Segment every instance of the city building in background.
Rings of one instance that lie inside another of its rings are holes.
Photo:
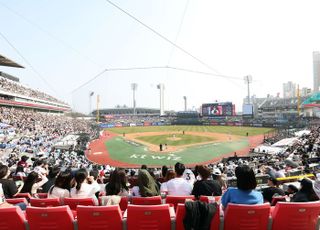
[[[318,51],[314,51],[313,54],[313,86],[314,84],[313,91],[315,92],[319,92],[320,82],[320,52]]]
[[[290,81],[286,83],[283,83],[283,98],[291,98],[296,96],[296,86],[297,88],[296,84]]]

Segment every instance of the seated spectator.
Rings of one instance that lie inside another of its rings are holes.
[[[241,165],[243,166],[238,166],[235,170],[235,172],[237,180],[237,188],[231,187],[233,188],[228,188],[228,189],[223,195],[221,199],[221,201],[223,208],[227,207],[228,203],[243,204],[262,204],[263,202],[263,197],[261,193],[254,190],[256,188],[257,184],[254,172],[253,171],[250,167],[246,165]]]
[[[176,178],[172,179],[171,180],[167,182],[168,195],[182,196],[186,195],[190,195],[192,191],[192,187],[194,187],[190,184],[184,179],[182,177],[185,170],[185,168],[184,164],[178,162],[175,164],[175,168]]]
[[[16,169],[15,176],[17,176],[22,177],[20,178],[26,177],[26,173],[24,171],[24,167],[22,165],[18,165]]]
[[[98,201],[96,196],[95,195],[95,190],[94,186],[88,183],[90,180],[91,182],[93,181],[93,177],[92,176],[88,176],[86,169],[80,169],[76,172],[75,176],[76,186],[73,188],[72,188],[70,193],[72,198],[93,198],[95,204],[98,204]]]
[[[10,172],[8,166],[4,165],[0,165],[0,182],[2,185],[2,187],[5,198],[12,198],[18,193],[21,188],[21,186],[19,190],[17,187],[14,181],[13,180],[9,180],[8,177],[10,174]]]
[[[211,173],[208,167],[206,166],[201,165],[199,166],[198,167],[198,172],[201,178],[201,180],[196,181],[193,188],[192,193],[196,198],[198,198],[202,195],[207,196],[220,196],[222,193],[221,187],[219,183],[217,181],[213,180],[209,180]]]
[[[72,177],[70,171],[66,171],[64,172],[60,172],[57,177],[53,186],[49,189],[48,194],[48,198],[60,198],[70,197],[70,189]]]
[[[48,181],[47,177],[46,176],[42,174],[37,174],[39,173],[32,171],[27,177],[23,186],[21,190],[21,193],[29,193],[33,196],[35,196],[38,191],[42,186],[44,184]],[[39,180],[40,178],[40,182]]]
[[[115,169],[111,174],[110,177],[109,182],[106,186],[105,188],[106,190],[106,195],[110,195],[127,196],[129,195],[129,189],[127,185],[127,178],[125,172],[122,170]]]
[[[221,187],[222,190],[226,190],[227,189],[227,185],[225,181],[222,177],[222,174],[220,169],[216,168],[215,170],[214,168],[212,175],[212,179],[218,182]]]
[[[263,189],[262,192],[262,193],[264,200],[269,202],[270,204],[272,201],[273,196],[277,194],[283,196],[285,195],[284,191],[278,187],[278,182],[276,178],[274,178],[270,177],[268,180],[268,185],[269,187]]]
[[[28,167],[27,160],[30,158],[28,157],[24,155],[25,156],[22,156],[20,161],[19,161],[17,165],[20,166],[20,164],[23,168]]]
[[[147,170],[143,169],[142,168],[139,172],[138,177],[138,186],[133,187],[132,190],[132,195],[135,196],[148,197],[152,196],[156,196],[160,194],[159,191],[159,189],[154,179]]]
[[[53,167],[51,167],[50,171],[49,169],[48,180],[42,187],[42,192],[44,193],[48,193],[49,189],[55,184],[55,181],[60,171],[60,168],[55,166]]]
[[[99,174],[99,170],[97,169],[92,169],[89,174],[89,175],[93,177],[93,179],[92,183],[90,183],[95,189],[95,193],[97,198],[99,197],[100,189],[100,187],[97,181]]]
[[[289,184],[286,192],[285,190],[285,194],[289,196],[292,196],[298,192],[298,189],[295,185],[291,184],[290,185]]]
[[[304,202],[315,201],[319,200],[319,197],[318,197],[313,189],[313,182],[309,179],[305,178],[300,181],[301,185],[301,186],[298,192],[292,197],[291,202]]]
[[[167,182],[174,178],[175,178],[175,173],[173,169],[168,169],[166,173],[166,175],[164,179],[164,181],[161,185],[160,190],[160,192],[163,192],[168,193],[167,184]]]

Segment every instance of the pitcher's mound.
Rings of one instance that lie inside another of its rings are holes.
[[[178,141],[182,139],[183,138],[177,137],[170,137],[166,138],[167,140],[174,141]]]

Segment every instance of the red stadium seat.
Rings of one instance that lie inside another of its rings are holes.
[[[164,204],[162,205],[128,205],[127,214],[127,230],[139,230],[143,229],[148,230],[171,230],[171,221],[169,209],[169,204]]]
[[[224,230],[232,230],[236,229],[241,230],[248,230],[246,229],[254,230],[258,230],[267,229],[268,225],[270,209],[270,204],[266,203],[257,205],[251,205],[235,204],[229,203],[226,209],[224,216]]]
[[[42,208],[36,207],[28,207],[26,211],[28,221],[30,229],[31,230],[43,230],[47,229],[54,230],[73,230],[74,228],[74,223],[73,225],[74,220],[73,215],[69,207],[67,206],[61,206],[59,207]]]
[[[200,196],[199,200],[206,203],[209,203],[209,198],[212,198],[209,196]],[[215,202],[220,202],[221,196],[213,196]]]
[[[37,193],[38,198],[47,198],[48,197],[48,193]]]
[[[16,206],[11,206],[13,207],[1,208],[0,209],[0,229],[3,230],[12,230],[10,229],[19,230],[25,230],[26,219],[24,214],[20,208]]]
[[[186,211],[185,208],[185,204],[179,204],[177,205],[176,216],[176,230],[182,230],[186,229],[184,227],[183,220],[185,216]],[[214,217],[212,219],[211,223],[210,230],[219,230],[220,222],[220,214],[219,207],[216,212]]]
[[[194,199],[196,198],[192,195],[188,196],[172,196],[168,195],[166,198],[166,203],[169,204],[173,204],[176,211],[177,204],[180,203],[185,203],[186,199],[196,200]]]
[[[121,210],[121,211],[125,211],[127,209],[128,203],[128,197],[126,196],[122,197],[121,196],[121,200],[119,205]]]
[[[276,202],[283,201],[285,202],[286,201],[286,197],[284,196],[277,196],[272,198],[271,206],[274,206],[278,203]]]
[[[8,198],[10,199],[6,199],[6,202],[14,205],[20,203],[26,203],[24,204],[28,205],[28,202],[26,198]]]
[[[154,196],[152,197],[132,197],[131,200],[131,204],[138,205],[157,205],[162,204],[162,201],[160,196]]]
[[[25,198],[29,201],[32,196],[28,193],[19,193],[15,195],[14,198]]]
[[[30,201],[31,206],[36,207],[53,207],[60,206],[61,204],[59,198],[45,198],[43,199],[31,198]]]
[[[317,220],[320,213],[320,202],[318,201],[316,202],[301,202],[297,203],[287,202],[278,202],[274,209],[272,213],[272,217],[273,221],[272,228],[274,230],[284,230],[282,229],[291,230],[299,230],[316,229]]]
[[[77,205],[94,206],[95,204],[93,199],[91,198],[64,198],[64,205],[68,205],[72,210],[76,210],[77,206]]]
[[[120,209],[118,205],[104,206],[96,207],[98,206],[84,206],[78,205],[77,210],[78,230],[94,230],[98,229],[113,230],[122,230],[122,214]]]

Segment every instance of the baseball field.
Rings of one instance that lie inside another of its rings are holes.
[[[206,164],[218,161],[224,157],[231,156],[236,152],[238,156],[248,154],[248,151],[262,142],[264,133],[271,131],[271,129],[267,128],[241,127],[229,126],[149,126],[145,127],[126,127],[106,129],[98,140],[91,141],[87,154],[87,158],[92,161],[101,164],[108,164],[112,166],[123,167],[139,167],[143,164],[158,167],[164,165],[174,165],[177,161],[182,162],[189,166],[193,166],[197,164]]]

